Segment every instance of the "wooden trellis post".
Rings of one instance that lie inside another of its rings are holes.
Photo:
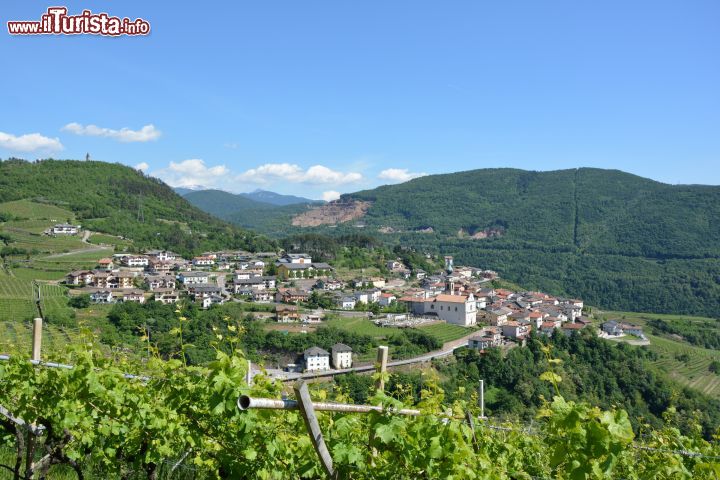
[[[466,414],[465,418],[471,431],[473,449],[474,449],[475,453],[478,453],[479,447],[475,430],[475,426],[473,416],[473,414],[468,410]]]
[[[307,429],[312,441],[315,450],[329,479],[337,479],[337,472],[334,470],[333,461],[325,443],[313,405],[307,385],[302,379],[294,387],[296,398]]]

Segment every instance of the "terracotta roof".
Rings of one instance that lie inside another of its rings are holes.
[[[397,300],[399,301],[404,302],[424,302],[427,300],[421,297],[404,296]]]
[[[458,303],[463,303],[467,302],[468,297],[463,295],[458,295],[440,294],[435,297],[435,301],[443,302]]]

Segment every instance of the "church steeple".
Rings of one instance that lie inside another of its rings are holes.
[[[444,257],[445,263],[445,267],[446,271],[449,275],[453,273],[453,257],[448,255]]]

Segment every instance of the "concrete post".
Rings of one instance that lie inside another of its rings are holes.
[[[479,392],[479,396],[480,408],[481,418],[485,418],[484,411],[484,380],[480,380]]]
[[[377,357],[378,371],[381,375],[376,384],[376,388],[379,390],[384,390],[384,380],[382,376],[387,370],[388,356],[389,348],[386,346],[379,346],[377,352]]]
[[[41,360],[42,329],[43,322],[42,318],[35,318],[33,322],[33,328],[32,351],[32,360],[37,361]]]

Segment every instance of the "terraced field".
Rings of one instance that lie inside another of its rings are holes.
[[[6,272],[0,269],[0,320],[5,320],[24,321],[29,320],[37,316],[37,311],[33,301],[33,295],[32,282],[28,280],[23,280],[11,276]]]
[[[0,321],[5,320],[24,321],[37,317],[37,311],[32,301],[28,299],[8,298],[4,298],[0,295]]]
[[[715,360],[720,361],[720,352],[712,350],[696,347],[660,337],[648,335],[651,342],[650,349],[660,354],[661,358],[653,363],[679,383],[700,391],[716,398],[720,398],[720,375],[709,371],[708,368],[711,361]],[[677,356],[687,355],[689,359],[685,362]]]
[[[10,353],[25,352],[30,353],[32,342],[32,324],[29,322],[14,322],[0,321],[0,353]],[[44,355],[63,352],[67,343],[71,342],[76,333],[74,330],[50,325],[43,325],[43,332],[42,351]]]
[[[25,231],[31,233],[36,234],[40,234],[44,232],[52,224],[49,220],[37,219],[30,219],[28,220],[15,220],[9,221],[5,223],[5,227],[11,229],[16,229]]]
[[[8,202],[0,203],[0,212],[5,212],[24,219],[42,219],[57,223],[65,222],[75,218],[73,212],[50,204],[35,202],[28,200],[17,200]]]
[[[0,321],[28,321],[38,315],[34,300],[33,283],[31,279],[13,277],[3,270],[0,274]],[[38,283],[41,296],[43,312],[47,315],[57,318],[66,317],[73,311],[67,306],[67,289],[63,286]]]
[[[377,327],[374,323],[366,318],[360,317],[341,317],[339,318],[334,318],[327,321],[327,325],[339,328],[348,331],[380,338],[390,335],[394,329],[390,328]]]
[[[37,258],[32,260],[31,264],[35,269],[50,270],[61,270],[67,272],[77,269],[88,269],[96,266],[98,259],[112,255],[113,251],[110,247],[106,249],[90,251],[81,251],[76,253],[58,254]]]
[[[50,318],[63,318],[67,317],[72,313],[72,309],[67,304],[68,301],[67,290],[64,286],[55,285],[39,284],[41,304],[44,315]]]
[[[30,320],[38,315],[33,295],[33,281],[39,281],[43,312],[50,320],[59,321],[69,318],[73,310],[67,306],[67,288],[46,282],[62,280],[68,271],[94,267],[99,259],[112,254],[112,247],[102,248],[91,246],[83,242],[80,236],[44,236],[42,232],[56,223],[74,221],[73,213],[57,206],[25,200],[0,203],[0,212],[10,213],[15,218],[0,224],[0,228],[9,246],[26,250],[28,255],[24,254],[6,258],[0,271],[0,321],[10,321],[22,322]]]
[[[12,247],[21,248],[31,252],[36,251],[42,253],[49,253],[64,252],[85,247],[79,236],[59,236],[55,237],[32,232],[20,229],[15,227],[4,225],[1,230],[10,236]],[[52,226],[48,222],[47,227]]]
[[[79,236],[49,236],[42,233],[56,223],[63,223],[69,221],[74,222],[74,214],[68,210],[52,205],[24,200],[0,203],[0,212],[12,214],[15,218],[0,224],[0,232],[10,237],[10,246],[36,253],[50,253],[65,252],[86,247]]]
[[[116,236],[106,234],[94,233],[90,236],[88,242],[97,245],[111,245],[118,249],[122,250],[125,247],[129,247],[132,245],[132,241],[127,239],[122,239]]]
[[[62,280],[67,273],[67,269],[63,268],[58,270],[34,268],[30,267],[13,267],[11,270],[14,277],[24,280],[32,280],[55,281]]]
[[[378,327],[370,320],[360,317],[341,317],[331,319],[327,321],[327,325],[360,334],[368,335],[378,338],[384,338],[396,331],[396,329],[389,327]],[[420,326],[418,329],[436,338],[443,343],[457,339],[472,333],[472,329],[445,323],[437,323],[432,325]]]
[[[668,314],[644,313],[632,312],[610,311],[605,311],[601,314],[608,319],[619,319],[644,326],[648,320],[654,319],[658,319],[666,321],[683,320],[699,322],[714,321],[714,319],[704,317],[690,316],[686,315]]]
[[[686,342],[680,338],[652,335],[650,327],[645,326],[650,319],[658,319],[669,322],[680,321],[714,325],[718,320],[704,317],[696,317],[683,315],[608,311],[602,313],[602,317],[609,319],[618,319],[643,326],[647,337],[651,340],[648,348],[662,356],[654,364],[671,378],[679,383],[700,391],[716,398],[720,398],[720,376],[708,370],[709,364],[714,360],[720,361],[720,351],[699,347]],[[687,354],[687,361],[682,357]]]
[[[417,327],[422,331],[434,337],[443,343],[461,338],[473,332],[474,329],[446,323],[438,323],[434,324]]]

